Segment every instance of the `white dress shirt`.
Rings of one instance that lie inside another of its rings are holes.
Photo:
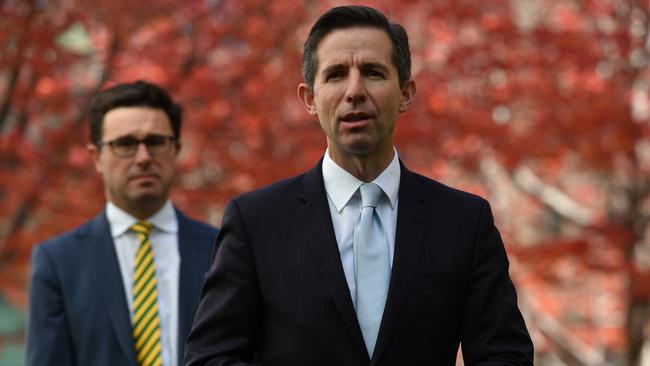
[[[161,354],[164,366],[177,366],[178,354],[178,320],[180,257],[178,246],[178,223],[175,211],[169,200],[161,209],[147,220],[154,226],[149,236],[154,254],[156,269],[161,338]],[[135,253],[140,244],[136,234],[128,229],[139,220],[110,202],[106,206],[106,214],[109,222],[121,273],[130,315],[132,323],[133,317],[132,279],[134,268]]]
[[[342,168],[330,158],[328,149],[325,154],[322,166],[322,171],[333,225],[343,268],[354,306],[356,307],[356,289],[353,250],[354,229],[358,221],[362,209],[359,188],[363,182]],[[400,167],[397,152],[394,148],[394,155],[391,162],[383,172],[372,182],[378,185],[384,193],[376,209],[388,238],[390,263],[392,268],[394,254],[397,212],[398,195],[400,180]]]

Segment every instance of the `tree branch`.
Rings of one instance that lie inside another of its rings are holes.
[[[546,183],[535,174],[530,168],[524,166],[516,169],[512,175],[514,183],[525,192],[533,196],[548,207],[561,216],[574,222],[582,226],[592,226],[596,222],[598,215],[591,209],[579,203],[561,190],[551,185]]]
[[[558,188],[545,182],[536,175],[530,168],[523,166],[516,169],[511,173],[493,158],[486,158],[481,161],[480,168],[481,173],[488,178],[488,183],[495,187],[501,187],[507,181],[514,183],[515,187],[534,198],[551,210],[562,217],[571,221],[581,226],[588,227],[594,225],[598,217],[597,213],[592,209],[585,206],[578,202]]]
[[[9,79],[5,93],[5,97],[0,105],[0,131],[2,131],[8,119],[11,109],[11,101],[19,79],[24,64],[23,55],[25,49],[30,38],[30,34],[33,23],[32,19],[35,13],[35,7],[32,0],[29,5],[29,12],[22,23],[25,25],[18,37],[16,57],[9,73]]]
[[[608,361],[606,351],[603,347],[593,346],[583,341],[569,330],[561,321],[546,312],[534,294],[529,291],[519,291],[519,303],[523,313],[532,320],[527,324],[534,324],[536,329],[556,348],[557,354],[561,359],[569,365],[576,366],[616,366]],[[517,274],[518,279],[532,278],[537,277],[525,269],[517,262],[516,258],[512,258],[511,262],[513,269]]]
[[[90,100],[94,94],[100,91],[103,85],[110,77],[113,71],[113,63],[119,52],[121,47],[121,42],[117,32],[113,32],[113,36],[109,44],[108,49],[107,56],[104,62],[104,66],[102,72],[95,85],[87,94],[77,116],[74,121],[75,126],[80,126],[85,119]]]

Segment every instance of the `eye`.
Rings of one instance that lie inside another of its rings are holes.
[[[164,136],[158,135],[151,135],[147,137],[143,141],[146,146],[147,146],[151,147],[165,145],[167,142],[168,138]]]
[[[326,73],[325,81],[334,81],[339,80],[345,77],[345,72],[342,70],[335,70],[331,72],[330,71],[327,75]]]
[[[384,74],[381,71],[373,69],[366,69],[368,70],[363,70],[363,75],[368,77],[375,78],[381,78],[381,79],[385,78]]]
[[[113,146],[120,148],[129,148],[137,145],[139,142],[138,140],[132,137],[122,137],[124,138],[119,138],[112,142]]]

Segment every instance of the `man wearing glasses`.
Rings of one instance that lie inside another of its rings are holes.
[[[27,365],[179,365],[184,349],[184,341],[191,327],[198,302],[203,276],[209,265],[209,260],[217,230],[210,226],[190,219],[174,207],[169,199],[169,192],[175,176],[175,164],[180,148],[182,110],[162,88],[150,83],[138,81],[133,83],[117,85],[99,92],[92,100],[89,113],[91,142],[88,147],[96,168],[103,178],[107,203],[105,208],[98,216],[77,228],[37,246],[33,249],[27,333]]]

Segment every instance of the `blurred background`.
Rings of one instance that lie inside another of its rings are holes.
[[[396,146],[407,167],[447,184],[482,195],[490,201],[511,260],[511,274],[518,289],[519,301],[536,346],[536,365],[650,365],[650,0],[404,0],[368,2],[404,25],[409,33],[418,92],[413,109],[400,117],[396,133]],[[94,216],[104,205],[103,189],[85,148],[89,140],[85,111],[92,93],[117,82],[146,79],[163,85],[185,108],[178,182],[172,198],[182,210],[218,226],[227,198],[313,167],[324,151],[325,140],[316,119],[306,113],[296,97],[303,41],[316,17],[338,2],[307,0],[186,0],[182,1],[84,0],[0,0],[0,365],[24,365],[24,333],[30,254],[33,244],[71,228]]]

